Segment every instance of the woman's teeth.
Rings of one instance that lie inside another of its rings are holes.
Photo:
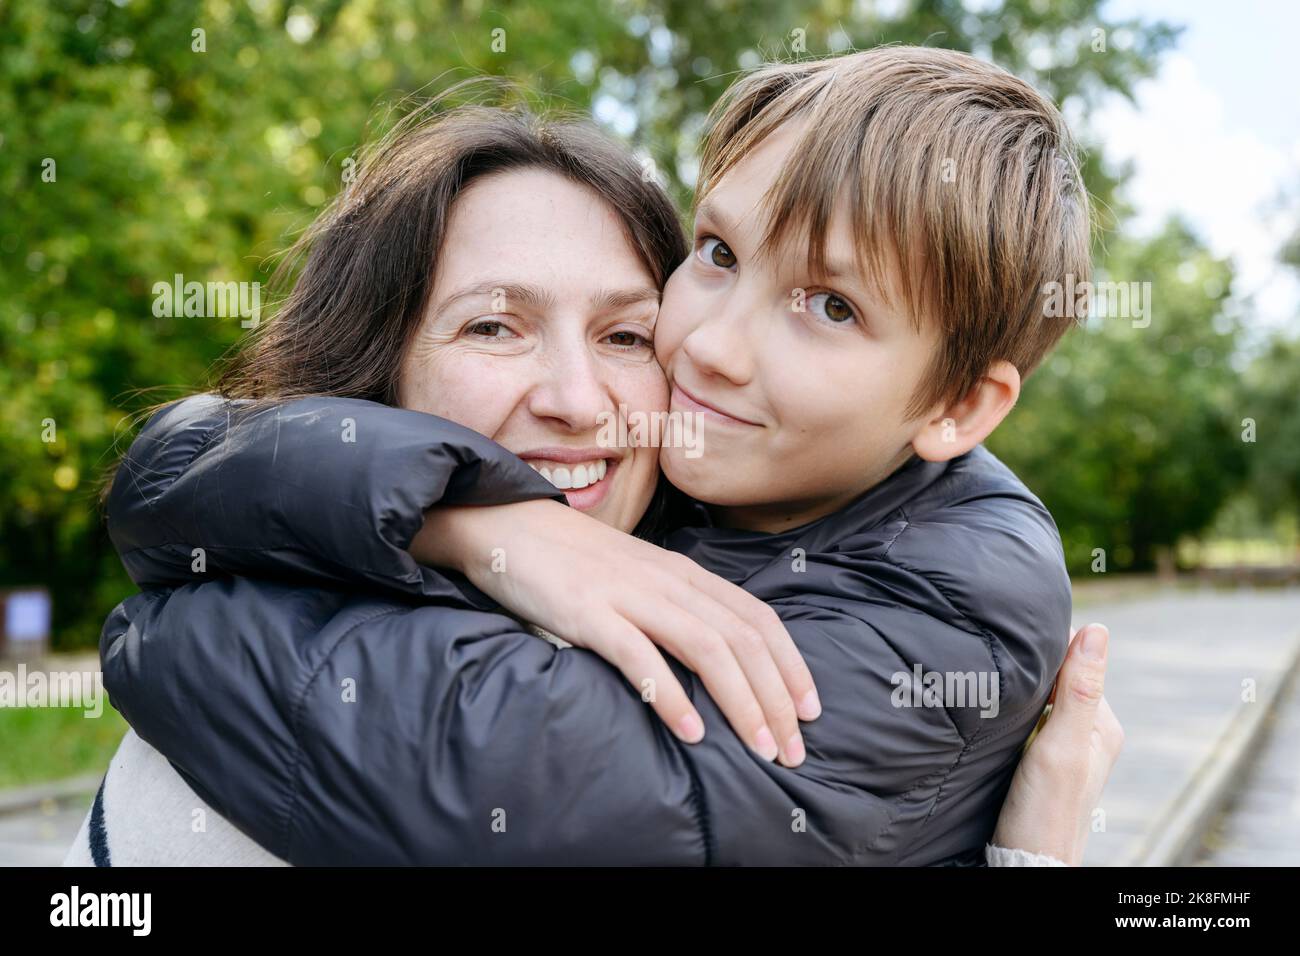
[[[530,465],[557,488],[563,490],[584,488],[604,478],[607,472],[607,460],[601,460],[570,466],[565,465],[545,466],[529,461]]]

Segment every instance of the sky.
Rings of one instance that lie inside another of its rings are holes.
[[[1111,18],[1142,17],[1186,26],[1176,45],[1164,58],[1157,76],[1136,86],[1136,107],[1117,96],[1090,123],[1110,159],[1133,161],[1136,170],[1124,193],[1137,211],[1134,231],[1152,233],[1171,213],[1182,213],[1216,255],[1232,257],[1238,273],[1234,291],[1248,303],[1243,312],[1258,330],[1284,328],[1300,333],[1300,277],[1277,261],[1278,249],[1300,226],[1300,5],[1292,0],[1239,0],[1230,4],[1200,0],[1111,0],[1104,9]]]

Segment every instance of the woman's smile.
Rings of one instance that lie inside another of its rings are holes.
[[[603,501],[614,484],[621,458],[609,454],[608,449],[547,447],[516,453],[558,489],[563,491],[570,506],[583,511],[593,509]]]

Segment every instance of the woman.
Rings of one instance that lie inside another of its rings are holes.
[[[387,599],[229,579],[148,595],[105,625],[105,670],[115,702],[206,796],[213,796],[211,770],[222,765],[221,741],[175,731],[196,715],[215,729],[239,702],[238,681],[212,667],[214,703],[193,684],[177,687],[161,677],[174,664],[220,650],[194,624],[218,614],[242,637],[269,625],[236,620],[241,608],[290,609],[293,622],[313,622],[296,635],[271,624],[266,659],[250,666],[272,680],[317,624],[345,617],[363,631],[369,621],[403,622],[404,630],[371,631],[372,646],[426,654],[413,625],[474,636],[489,650],[473,666],[513,668],[508,732],[539,731],[542,742],[604,732],[614,736],[580,741],[583,756],[629,760],[600,778],[607,788],[574,819],[534,793],[511,792],[523,818],[546,818],[520,845],[442,827],[461,859],[587,862],[726,861],[745,847],[711,844],[698,828],[704,803],[733,812],[729,790],[746,779],[791,784],[749,763],[723,738],[715,755],[729,764],[693,770],[651,725],[608,668],[591,658],[523,642],[464,580],[417,567],[407,553],[425,505],[491,503],[554,496],[554,490],[501,448],[548,461],[589,427],[594,406],[624,398],[632,408],[663,408],[664,386],[648,347],[655,291],[682,253],[670,206],[639,180],[639,170],[586,130],[569,126],[536,128],[517,116],[473,111],[402,132],[319,231],[303,278],[230,392],[259,398],[319,394],[404,403],[467,424],[496,439],[497,445],[455,427],[344,399],[297,403],[300,424],[329,413],[337,444],[359,472],[334,475],[275,472],[279,459],[301,463],[313,446],[274,445],[262,477],[315,483],[307,501],[276,484],[265,530],[282,538],[247,551],[225,534],[240,507],[258,511],[263,488],[222,484],[227,452],[253,451],[283,412],[190,408],[151,423],[153,445],[126,462],[116,488],[109,521],[128,567],[142,586],[175,585],[192,574],[297,572],[439,602],[417,608]],[[787,727],[812,678],[789,653],[789,639],[747,594],[675,563],[702,597],[693,611],[720,639],[679,649],[757,757],[801,764],[800,746],[749,735],[755,724]],[[540,345],[503,357],[480,342],[502,336],[472,308],[457,318],[455,305],[493,296],[500,286],[475,285],[475,267],[509,261],[517,281],[507,294],[537,306],[531,334]],[[571,497],[624,531],[639,519],[656,486],[653,449],[621,449],[600,496]],[[426,723],[447,703],[372,684],[353,687],[362,701],[393,692],[402,705],[384,714],[397,722],[414,700],[418,726],[443,733],[451,747],[473,746],[475,759],[536,757],[516,739],[500,747],[466,740],[502,724]],[[352,489],[378,486],[368,468],[400,466],[404,475],[428,469],[417,501],[357,500]],[[813,818],[804,859],[847,860],[865,855],[841,839],[862,809],[843,805],[842,831]],[[208,800],[272,849],[296,861],[317,862],[317,844],[299,845],[229,801]],[[625,653],[619,669],[652,682],[649,704],[681,708],[679,676],[647,654],[631,664]],[[360,850],[364,859],[399,859],[372,787],[362,786],[364,809],[382,817]],[[494,784],[564,785],[569,760],[548,768],[543,762],[492,777]],[[254,764],[286,744],[317,768],[340,754],[301,752],[303,740],[273,740],[279,730],[268,725]],[[214,514],[168,509],[212,480],[223,493]],[[359,511],[385,542],[352,542],[365,560],[350,567],[347,517]],[[161,535],[148,544],[122,538],[121,525],[151,513],[162,517]],[[425,739],[417,754],[398,744],[365,773],[391,771],[428,759]],[[653,794],[620,785],[644,759],[659,760]],[[380,228],[416,199],[424,204],[413,234]],[[613,818],[643,830],[611,847],[608,828]],[[737,619],[769,639],[727,643]],[[649,643],[643,633],[606,645],[611,657]],[[537,689],[560,677],[582,691],[551,698]],[[281,781],[243,777],[234,786],[264,793]],[[330,793],[325,814],[347,812],[348,794]],[[439,777],[461,759],[450,751],[438,757]],[[427,299],[441,303],[434,322],[420,322]],[[314,815],[309,796],[294,794],[298,810]],[[319,432],[280,430],[289,443]],[[673,724],[688,741],[703,730]],[[428,294],[426,265],[439,252]],[[207,528],[168,524],[193,519]],[[571,711],[584,720],[564,728]]]

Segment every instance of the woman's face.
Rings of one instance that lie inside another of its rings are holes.
[[[401,366],[398,401],[403,407],[441,416],[484,434],[521,457],[564,492],[569,504],[618,529],[630,532],[647,508],[658,477],[657,448],[601,446],[602,425],[621,411],[657,412],[666,408],[669,392],[652,347],[660,290],[628,240],[617,214],[595,192],[548,171],[527,169],[488,175],[472,182],[455,201],[439,256],[428,310]]]

